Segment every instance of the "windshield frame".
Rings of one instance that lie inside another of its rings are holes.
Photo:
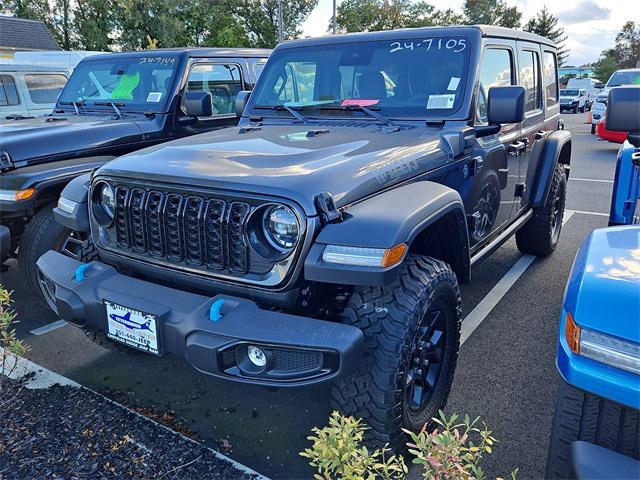
[[[425,108],[425,115],[396,115],[385,111],[384,105],[374,105],[366,107],[382,115],[390,121],[403,121],[436,123],[453,120],[469,120],[476,74],[476,67],[482,46],[482,37],[469,28],[431,28],[412,29],[361,34],[351,34],[325,41],[310,39],[292,42],[294,45],[281,44],[274,50],[256,84],[247,104],[243,116],[283,120],[290,122],[295,119],[285,110],[277,109],[255,108],[262,106],[258,101],[259,92],[265,87],[270,70],[276,62],[289,53],[315,47],[325,47],[329,49],[338,49],[342,46],[346,48],[355,44],[376,43],[384,41],[397,42],[422,41],[425,37],[432,38],[462,37],[466,40],[469,51],[460,84],[461,90],[461,100],[457,107],[445,115],[428,115]],[[309,108],[304,106],[304,116],[311,121],[354,119],[379,122],[359,109],[335,109],[336,114],[331,114],[332,109]],[[365,40],[357,38],[364,35],[370,36]],[[322,101],[318,101],[318,107],[322,106]],[[294,109],[301,106],[291,105]]]
[[[635,78],[640,78],[640,71],[633,69],[635,70],[629,70],[617,71],[613,73],[605,86],[605,88],[613,88],[618,86],[633,85],[638,85],[635,83],[627,83],[613,84],[611,83],[616,75],[620,75],[629,74],[634,75],[637,77]]]
[[[96,55],[85,58],[75,68],[57,99],[56,110],[68,110],[75,111],[74,106],[67,103],[72,101],[62,98],[65,90],[70,87],[70,81],[79,67],[89,64],[115,62],[132,59],[160,57],[170,57],[175,58],[175,65],[171,79],[170,86],[166,93],[164,100],[156,103],[145,102],[145,108],[139,108],[142,104],[123,104],[119,98],[110,100],[100,99],[81,101],[76,99],[75,103],[80,106],[80,113],[114,113],[114,108],[109,104],[113,101],[123,113],[153,113],[158,114],[167,113],[173,99],[176,86],[182,80],[184,68],[184,56],[179,52],[168,52],[160,50],[156,52],[149,51],[107,55]]]

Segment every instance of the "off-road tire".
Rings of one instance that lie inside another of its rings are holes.
[[[591,127],[591,134],[595,134],[596,132],[596,124],[593,124],[592,122]]]
[[[560,380],[556,399],[555,412],[552,427],[545,479],[565,479],[570,478],[569,454],[571,442],[578,440],[587,441],[640,460],[640,416],[638,411],[575,388]]]
[[[524,253],[539,256],[548,256],[555,250],[561,231],[565,205],[567,182],[564,165],[557,164],[554,171],[547,199],[544,205],[534,208],[533,215],[528,221],[516,234],[516,242],[519,250]]]
[[[37,268],[36,263],[40,257],[49,250],[61,251],[71,231],[56,221],[53,215],[55,204],[52,203],[43,207],[31,218],[24,231],[19,245],[18,258],[18,271],[26,286],[28,286],[39,301],[55,311],[55,309],[47,300],[40,285],[40,275]],[[94,260],[98,257],[98,252],[92,242],[88,242],[74,257],[81,261],[86,262]]]
[[[579,107],[575,106],[572,109],[572,113],[575,114],[578,112],[578,108]]]
[[[404,434],[401,429],[418,430],[444,407],[449,393],[457,360],[460,336],[461,308],[460,292],[455,274],[445,262],[433,258],[408,255],[396,280],[382,287],[357,287],[343,312],[343,322],[361,328],[366,338],[366,351],[357,372],[334,383],[332,390],[332,406],[347,415],[362,418],[371,429],[367,431],[367,442],[374,447],[388,444],[395,450],[404,448]],[[405,371],[412,352],[412,346],[419,328],[430,311],[430,305],[445,305],[443,353],[439,375],[425,408],[416,415],[408,413],[404,400]]]

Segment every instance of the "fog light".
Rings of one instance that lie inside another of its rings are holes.
[[[259,348],[255,346],[248,346],[248,350],[247,352],[249,360],[257,367],[264,367],[267,362],[267,358],[265,352]]]

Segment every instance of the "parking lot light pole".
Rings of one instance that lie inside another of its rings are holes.
[[[283,0],[278,0],[278,43],[282,43],[283,41]]]
[[[336,33],[337,27],[337,16],[336,18],[337,12],[337,0],[333,0],[333,12],[332,25],[333,35],[337,34]]]

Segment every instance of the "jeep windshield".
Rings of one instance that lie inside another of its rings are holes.
[[[77,66],[59,97],[58,105],[65,108],[71,107],[77,111],[103,109],[113,112],[115,107],[124,111],[157,112],[164,111],[178,64],[178,57],[173,55],[155,55],[151,53],[147,56],[122,56],[84,61]]]
[[[416,119],[443,118],[456,112],[463,103],[471,45],[468,38],[459,36],[436,36],[411,39],[360,42],[279,49],[271,56],[248,106],[256,115],[291,116],[283,106],[302,112],[306,118],[333,116],[357,116],[361,118],[372,118],[363,107],[370,111],[376,111],[385,118]]]
[[[628,71],[618,72],[614,73],[607,83],[605,88],[611,88],[616,86],[629,85],[640,85],[640,69],[635,71]]]

